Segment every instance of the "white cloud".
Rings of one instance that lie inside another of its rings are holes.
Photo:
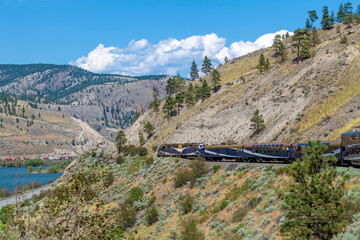
[[[75,61],[71,61],[70,64],[75,65],[90,71],[106,73],[116,73],[130,75],[161,74],[174,74],[178,71],[185,71],[189,70],[192,60],[197,61],[199,69],[204,56],[208,56],[212,60],[215,65],[223,61],[225,57],[231,58],[238,57],[259,49],[271,46],[274,38],[276,34],[285,34],[287,30],[282,30],[275,33],[269,33],[260,37],[254,42],[248,42],[241,41],[232,43],[230,47],[226,47],[226,39],[218,36],[214,33],[208,34],[203,36],[199,35],[192,36],[185,39],[178,40],[173,38],[163,40],[156,44],[152,45],[145,38],[138,41],[133,40],[129,42],[128,46],[124,48],[112,47],[106,47],[102,44],[100,44],[86,56],[80,57]]]

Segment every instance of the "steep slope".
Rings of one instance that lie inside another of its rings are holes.
[[[328,31],[318,31],[320,43],[312,49],[312,57],[298,63],[294,61],[296,54],[293,47],[291,38],[285,39],[288,58],[282,64],[279,59],[274,57],[274,48],[267,48],[230,61],[217,69],[222,77],[222,84],[221,89],[203,102],[199,101],[194,107],[188,108],[184,107],[178,116],[173,117],[168,122],[164,117],[163,113],[155,113],[151,111],[140,117],[134,125],[126,131],[130,143],[138,144],[138,132],[142,130],[146,121],[152,122],[156,129],[153,136],[146,144],[151,149],[165,142],[204,142],[208,144],[226,142],[233,142],[244,143],[250,141],[256,142],[279,141],[303,141],[309,139],[337,140],[342,132],[359,129],[360,117],[360,110],[358,104],[360,100],[359,78],[360,74],[360,46],[358,40],[360,36],[360,29],[358,24],[349,30],[340,24],[341,29],[339,33],[335,28]],[[255,109],[259,109],[265,120],[266,128],[261,134],[254,135],[250,127],[250,119]],[[260,74],[256,67],[261,53],[270,59],[271,67],[270,71]],[[341,45],[340,40],[345,35],[348,41]],[[199,81],[207,80],[210,85],[210,76],[206,76]]]
[[[77,155],[96,146],[98,143],[102,143],[104,149],[114,149],[114,144],[106,139],[81,120],[58,113],[42,109],[37,109],[33,108],[24,101],[18,101],[14,107],[12,102],[0,102],[0,156],[4,157],[8,156],[13,157],[17,156],[28,157],[51,156],[72,156]],[[3,112],[7,104],[10,109],[14,109],[19,114],[15,115],[13,114],[9,115],[8,112]]]

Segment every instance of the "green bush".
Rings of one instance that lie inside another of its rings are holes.
[[[122,230],[126,230],[127,228],[131,228],[136,222],[136,217],[137,213],[136,212],[133,208],[128,206],[123,206],[125,207],[122,207],[116,217],[116,221],[118,225],[118,227],[122,229]]]
[[[226,208],[228,206],[229,202],[229,201],[225,199],[221,199],[223,200],[220,202],[220,209],[222,210]]]
[[[130,193],[129,196],[126,201],[127,203],[131,204],[142,199],[144,194],[142,189],[139,187],[133,187],[130,189]]]
[[[9,206],[5,206],[0,209],[0,223],[6,224],[9,219],[13,217],[14,211],[15,206],[13,205],[7,205]]]
[[[125,157],[126,156],[134,156],[138,155],[138,148],[136,146],[132,145],[126,145],[128,146],[124,146],[122,151]]]
[[[147,157],[146,160],[146,164],[149,165],[153,164],[154,163],[154,159],[151,155],[151,157]]]
[[[158,221],[159,217],[159,215],[157,209],[154,207],[149,208],[146,212],[146,214],[145,218],[148,225],[152,225],[154,223]]]
[[[59,172],[57,167],[56,166],[52,166],[47,169],[47,173],[55,173]]]
[[[176,172],[174,180],[175,187],[181,187],[185,185],[186,185],[187,182],[190,181],[191,177],[191,172],[188,170],[184,168],[180,169]]]
[[[29,166],[27,169],[27,173],[31,173],[35,171],[35,168],[33,166]]]
[[[213,168],[214,172],[216,172],[221,168],[220,165],[214,165]]]
[[[152,196],[148,201],[148,206],[150,206],[156,201],[156,197],[154,196]]]
[[[204,233],[200,232],[197,227],[197,223],[196,219],[191,219],[193,218],[185,220],[182,222],[182,226],[183,230],[181,232],[181,239],[184,240],[204,240],[205,238],[205,237]]]
[[[148,153],[146,148],[144,147],[139,147],[138,150],[138,155],[141,156],[146,156],[147,154]]]
[[[110,171],[105,175],[104,184],[104,185],[106,188],[110,186],[114,181],[114,176],[113,172],[110,172]]]
[[[245,208],[240,208],[235,211],[234,212],[232,217],[232,221],[235,222],[241,222],[246,215],[247,212]]]
[[[184,214],[187,214],[191,212],[193,207],[194,201],[194,197],[190,196],[192,195],[187,195],[187,196],[182,198],[180,201],[180,205],[182,210]]]
[[[125,158],[121,155],[118,155],[116,158],[116,163],[119,164],[123,164],[125,162]]]

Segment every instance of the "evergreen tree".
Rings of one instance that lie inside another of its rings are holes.
[[[252,118],[250,120],[251,122],[250,129],[255,131],[253,132],[256,134],[260,132],[266,128],[265,123],[264,125],[264,120],[262,116],[259,112],[259,109],[256,109],[253,114]]]
[[[191,82],[188,86],[188,88],[185,95],[185,102],[188,107],[190,107],[194,105],[195,103],[195,95],[194,97],[195,93],[194,88]]]
[[[269,58],[267,58],[266,61],[264,68],[265,71],[269,71],[270,69],[270,65]]]
[[[333,26],[335,22],[336,19],[334,11],[332,11],[330,17],[330,22],[331,26]]]
[[[293,41],[293,46],[296,48],[297,52],[297,60],[298,64],[301,58],[301,49],[303,45],[302,44],[304,40],[308,40],[307,39],[306,31],[302,29],[296,29],[294,33],[294,35],[292,39]]]
[[[266,62],[265,57],[263,53],[262,52],[259,58],[259,63],[257,67],[258,71],[259,69],[261,74],[265,68]]]
[[[175,97],[175,103],[176,101],[178,111],[177,112],[178,116],[180,113],[180,107],[182,107],[182,105],[184,102],[184,98],[183,93],[179,92],[181,93],[177,93]]]
[[[318,18],[317,14],[315,10],[310,10],[312,11],[308,11],[309,15],[310,29],[311,30],[312,30],[314,26],[313,25],[314,23]]]
[[[123,130],[119,130],[117,134],[117,136],[115,140],[116,140],[116,144],[119,155],[120,154],[124,146],[127,141],[125,134]]]
[[[206,75],[210,73],[212,68],[211,60],[207,58],[207,57],[206,55],[203,61],[202,68],[201,67],[202,72]]]
[[[344,21],[345,13],[344,8],[342,2],[339,7],[339,9],[337,13],[337,17],[336,19],[338,23],[342,23]]]
[[[210,97],[211,95],[211,88],[208,84],[206,80],[205,79],[202,83],[202,85],[200,89],[201,93],[201,98],[204,102],[205,99]]]
[[[175,111],[176,107],[175,99],[171,96],[167,96],[165,99],[165,103],[163,109],[164,115],[165,113],[165,119],[166,117],[169,121],[172,116],[172,113]]]
[[[147,121],[145,125],[144,126],[144,131],[148,134],[148,138],[149,138],[153,135],[155,128],[151,123],[150,121]]]
[[[221,83],[221,78],[220,74],[218,70],[214,69],[211,74],[211,79],[213,86],[214,89],[217,90]]]
[[[277,34],[274,39],[273,44],[274,49],[275,47],[275,55],[277,56],[279,53],[279,49],[281,41],[282,43],[281,36],[278,34]]]
[[[360,22],[360,5],[358,5],[357,9],[354,15],[354,20],[358,25]]]
[[[343,20],[344,24],[348,26],[346,27],[349,28],[351,24],[352,23],[354,18],[352,8],[353,10],[352,3],[348,2],[347,1],[344,5],[344,12],[345,14]]]
[[[171,77],[167,80],[167,84],[165,88],[167,96],[168,95],[173,95],[175,92],[176,85],[176,81],[175,77]]]
[[[311,23],[308,17],[305,22],[305,29],[306,31],[311,30]]]
[[[318,33],[316,29],[317,28],[313,28],[313,29],[310,34],[310,40],[312,47],[315,47],[318,43],[319,45],[320,40],[319,39]]]
[[[281,41],[279,45],[279,55],[281,59],[281,62],[284,62],[286,60],[287,56],[286,48],[283,42]]]
[[[193,81],[199,78],[199,72],[197,66],[195,62],[195,60],[193,60],[191,68],[190,77],[192,81]]]
[[[290,37],[289,32],[286,32],[285,38],[289,38]]]
[[[324,30],[328,30],[332,28],[333,26],[333,22],[334,20],[330,18],[328,8],[328,6],[324,6],[322,12],[323,14],[321,23],[323,31]]]
[[[140,130],[138,134],[139,136],[139,142],[140,146],[143,146],[145,144],[145,140],[142,132]]]
[[[288,192],[279,195],[284,203],[282,207],[286,214],[285,221],[281,226],[280,230],[284,236],[294,239],[330,239],[348,225],[352,218],[352,214],[348,214],[343,199],[345,192],[344,186],[349,176],[342,177],[337,174],[334,164],[336,161],[335,157],[323,157],[327,146],[320,143],[320,141],[315,142],[309,142],[308,146],[304,150],[305,154],[302,159],[302,161],[298,160],[288,167],[287,172],[293,179],[289,187]]]
[[[153,99],[149,104],[149,109],[154,109],[155,112],[158,112],[159,111],[159,107],[161,102],[159,98],[160,95],[158,89],[155,87],[153,87],[153,92],[152,97],[153,95]]]
[[[302,59],[305,59],[310,57],[310,41],[309,43],[308,39],[306,39],[302,41],[302,45],[301,45],[302,47],[301,48],[300,55]]]

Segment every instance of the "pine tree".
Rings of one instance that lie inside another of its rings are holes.
[[[315,10],[310,10],[312,11],[308,11],[309,15],[310,26],[310,30],[312,30],[314,26],[313,25],[314,23],[318,18],[317,14]]]
[[[302,42],[307,39],[306,31],[302,29],[296,29],[293,36],[292,41],[293,39],[293,46],[296,48],[297,52],[297,57],[296,59],[298,64],[301,58],[301,54]]]
[[[205,79],[202,83],[202,85],[200,89],[201,93],[201,97],[203,101],[207,98],[209,98],[211,95],[211,88],[208,84],[206,80]]]
[[[147,121],[145,125],[144,126],[144,131],[148,134],[148,138],[149,138],[153,135],[155,128],[151,123],[150,121]]]
[[[188,107],[190,107],[194,105],[195,103],[195,95],[194,97],[195,93],[194,88],[191,82],[188,86],[188,88],[185,95],[185,102]]]
[[[127,141],[125,134],[123,130],[119,130],[117,134],[117,135],[116,139],[115,139],[118,152],[120,154],[123,148],[123,147]]]
[[[289,38],[290,37],[289,32],[286,32],[285,38]]]
[[[267,58],[266,61],[264,68],[265,71],[269,71],[270,69],[270,65],[269,58]]]
[[[178,111],[177,112],[178,116],[180,113],[180,107],[182,107],[182,105],[184,102],[184,98],[183,93],[177,93],[175,97],[175,103],[176,101]]]
[[[262,73],[265,67],[266,63],[265,57],[263,53],[262,52],[259,58],[259,63],[257,67],[258,71],[259,69],[261,74]]]
[[[328,157],[323,156],[327,146],[320,143],[320,141],[308,142],[308,146],[304,150],[305,154],[302,159],[302,161],[298,160],[288,167],[287,172],[293,180],[290,184],[287,192],[279,195],[284,203],[282,207],[286,214],[284,223],[281,225],[280,230],[283,235],[291,239],[330,239],[344,228],[352,220],[352,214],[347,213],[347,207],[344,203],[345,190],[344,186],[349,176],[342,177],[337,174],[334,163],[336,160],[334,156]]]
[[[308,17],[305,22],[305,29],[306,31],[311,30],[311,23]]]
[[[309,43],[308,39],[306,39],[302,41],[301,49],[300,54],[301,58],[304,59],[309,58],[311,56],[310,53],[310,41]]]
[[[145,144],[145,140],[142,132],[140,130],[138,134],[139,136],[139,142],[140,146],[143,146]]]
[[[281,36],[278,34],[277,34],[274,39],[273,44],[274,49],[275,47],[275,55],[277,56],[279,53],[279,48],[281,41],[282,43]]]
[[[345,13],[344,8],[342,2],[339,7],[339,9],[337,13],[337,17],[336,19],[338,23],[342,23],[344,21]]]
[[[199,72],[197,68],[197,66],[195,62],[195,60],[193,60],[191,68],[190,77],[192,81],[193,81],[199,78]]]
[[[155,87],[153,87],[153,92],[152,97],[153,95],[153,99],[149,104],[149,109],[153,109],[155,112],[159,112],[159,107],[161,102],[159,98],[160,95],[158,89]]]
[[[256,134],[260,132],[266,128],[265,123],[264,125],[264,120],[262,116],[259,112],[259,109],[256,109],[253,114],[252,118],[250,120],[251,122],[250,129],[255,131],[253,132]]]
[[[324,6],[322,12],[323,14],[321,23],[323,31],[324,30],[328,30],[332,28],[333,26],[333,19],[331,19],[329,15],[328,6]]]
[[[221,76],[218,70],[214,69],[211,74],[211,79],[213,86],[214,89],[217,90],[221,83]]]
[[[310,40],[312,47],[315,47],[320,42],[318,33],[316,29],[317,28],[313,28],[313,29],[310,34]]]
[[[281,59],[281,62],[284,62],[286,60],[287,56],[286,48],[283,42],[281,41],[279,45],[279,55]]]
[[[202,69],[202,72],[206,75],[210,73],[212,68],[211,60],[206,57],[208,56],[205,56],[202,66],[201,71]]]
[[[344,5],[344,14],[345,12],[343,20],[345,25],[347,25],[347,28],[350,28],[354,18],[352,8],[353,10],[352,3],[348,2],[347,1]]]
[[[171,96],[169,96],[165,98],[165,103],[163,107],[163,111],[165,115],[165,119],[166,117],[169,121],[172,116],[172,113],[175,111],[176,107],[175,99]]]
[[[167,96],[168,95],[173,95],[175,92],[176,85],[176,81],[175,77],[171,77],[167,80],[167,84],[165,88]]]

